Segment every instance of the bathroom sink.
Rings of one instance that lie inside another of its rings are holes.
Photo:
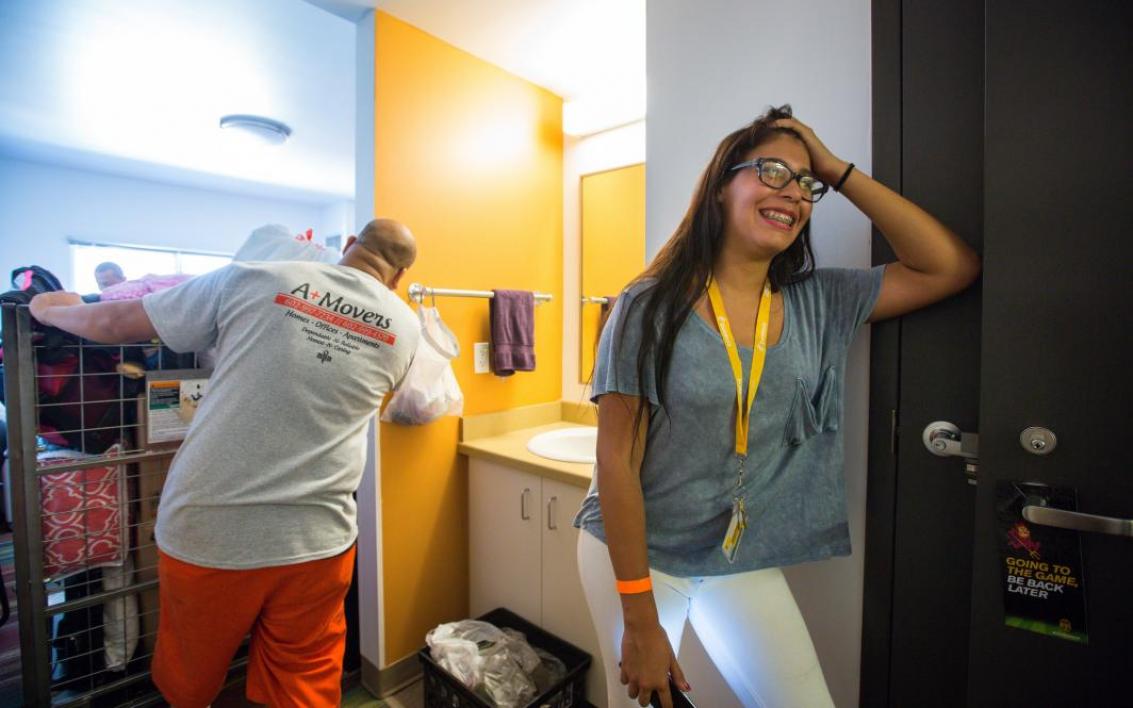
[[[556,461],[593,464],[596,460],[596,427],[572,427],[545,432],[534,436],[527,442],[527,449],[533,454]]]

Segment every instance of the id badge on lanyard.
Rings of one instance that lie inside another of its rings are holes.
[[[733,509],[727,532],[721,547],[723,552],[729,563],[734,563],[738,552],[739,545],[747,525],[747,516],[743,499],[737,496],[733,501]]]
[[[723,553],[731,564],[736,559],[740,542],[748,525],[748,518],[742,492],[743,473],[747,450],[750,416],[765,362],[770,318],[771,291],[769,281],[765,281],[759,303],[756,321],[754,345],[746,400],[744,395],[742,364],[736,343],[717,283],[711,278],[708,284],[708,294],[719,332],[725,347],[734,377],[736,389],[736,408],[735,451],[738,458],[737,477],[731,519],[721,547]]]

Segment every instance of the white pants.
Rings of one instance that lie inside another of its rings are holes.
[[[675,652],[679,650],[686,618],[722,676],[745,708],[832,708],[833,703],[805,623],[780,568],[773,568],[730,575],[699,578],[678,578],[650,569],[654,596],[661,623]],[[606,674],[609,708],[638,706],[637,700],[629,698],[621,682],[619,666],[624,620],[607,546],[585,531],[579,533],[578,562],[584,591],[599,640],[601,659]],[[685,675],[693,690],[689,698],[696,703],[697,677]]]

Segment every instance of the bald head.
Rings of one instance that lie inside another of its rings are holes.
[[[392,219],[374,219],[364,227],[357,237],[358,244],[383,260],[397,270],[408,269],[416,259],[416,244],[413,235],[405,225]]]
[[[396,289],[398,283],[405,272],[413,263],[416,257],[416,245],[414,237],[406,226],[392,219],[376,219],[369,222],[358,235],[349,239],[340,264],[366,271],[376,277],[392,289]]]

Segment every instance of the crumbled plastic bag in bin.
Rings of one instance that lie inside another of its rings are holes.
[[[459,626],[470,624],[470,622],[441,624],[426,634],[426,643],[430,649],[430,655],[440,666],[470,689],[475,689],[481,682],[481,661],[477,641],[464,637],[465,633],[473,628]]]
[[[532,673],[532,678],[535,684],[537,694],[541,694],[564,680],[567,672],[566,665],[557,657],[539,648],[534,648],[541,661],[539,665]]]
[[[439,625],[425,636],[432,658],[467,687],[500,708],[516,708],[527,705],[530,700],[565,677],[566,667],[560,660],[544,651],[531,647],[523,634],[510,628],[501,629],[477,619]]]

